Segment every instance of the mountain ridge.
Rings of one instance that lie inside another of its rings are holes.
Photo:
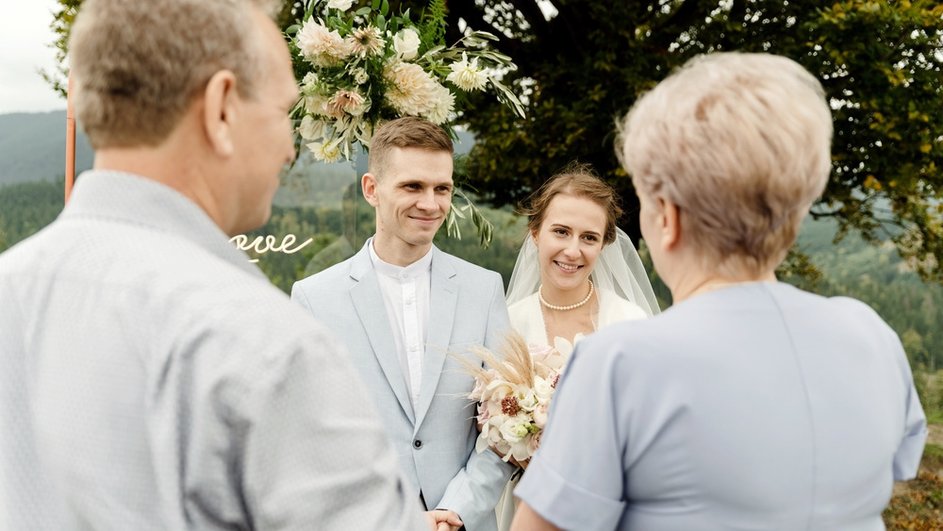
[[[62,182],[65,171],[66,110],[58,110],[39,113],[10,113],[0,114],[0,186],[23,182],[52,181]],[[92,167],[94,153],[84,133],[77,129],[76,142],[76,174]]]

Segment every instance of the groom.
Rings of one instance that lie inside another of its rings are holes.
[[[458,514],[468,531],[496,530],[494,507],[514,467],[502,462],[493,452],[475,452],[475,408],[465,397],[475,384],[455,356],[476,359],[467,349],[477,345],[496,348],[509,328],[501,276],[438,250],[432,243],[450,208],[452,192],[453,148],[451,139],[440,127],[418,118],[407,117],[385,123],[377,129],[371,143],[368,172],[362,176],[362,193],[376,213],[376,233],[354,257],[294,284],[291,296],[346,342],[350,356],[373,395],[405,473],[428,509],[448,509]]]

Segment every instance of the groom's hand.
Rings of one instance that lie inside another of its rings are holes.
[[[463,525],[462,521],[457,514],[452,511],[440,509],[439,510],[427,511],[425,515],[432,531],[459,531]]]

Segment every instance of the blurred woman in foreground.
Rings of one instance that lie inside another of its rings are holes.
[[[824,298],[775,281],[774,270],[784,257],[813,201],[822,193],[830,170],[831,115],[820,84],[798,64],[786,58],[763,54],[724,53],[696,58],[640,99],[625,119],[618,149],[641,200],[640,223],[656,269],[673,294],[674,306],[651,319],[626,322],[588,337],[577,346],[557,391],[540,449],[515,493],[523,501],[511,529],[636,530],[818,529],[823,530],[883,530],[881,513],[890,498],[893,480],[914,477],[926,437],[926,421],[913,386],[911,371],[898,337],[869,306],[845,297]]]

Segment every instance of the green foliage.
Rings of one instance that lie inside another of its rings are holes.
[[[57,0],[58,8],[53,11],[53,19],[49,27],[55,36],[54,42],[49,45],[56,50],[56,59],[59,65],[52,71],[43,71],[41,74],[54,90],[64,98],[67,94],[67,85],[68,69],[66,63],[66,58],[68,46],[68,41],[72,25],[82,0]]]
[[[447,12],[445,0],[431,0],[423,11],[420,19],[419,30],[420,39],[422,44],[421,48],[427,49],[444,44],[444,40],[446,31],[446,18]]]
[[[27,182],[12,184],[0,187],[0,253],[38,231],[53,221],[63,208],[63,186],[61,182]]]

